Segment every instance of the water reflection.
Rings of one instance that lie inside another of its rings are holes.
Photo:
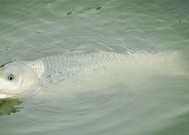
[[[19,112],[22,108],[17,106],[18,105],[22,103],[22,101],[18,99],[2,99],[4,100],[0,100],[0,116],[3,115],[10,115],[10,114]]]

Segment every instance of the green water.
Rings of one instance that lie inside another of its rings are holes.
[[[72,52],[87,53],[103,51],[112,51],[120,53],[128,52],[132,53],[143,52],[154,53],[175,52],[179,52],[179,60],[185,72],[189,71],[189,64],[188,60],[189,56],[189,7],[188,9],[189,1],[185,0],[98,0],[35,0],[31,1],[27,0],[0,0],[0,65],[15,60],[32,60],[47,56]],[[41,93],[27,98],[2,100],[0,102],[0,135],[94,135],[188,135],[189,117],[189,80],[188,76],[183,75],[173,76],[162,75],[147,80],[131,88],[126,84],[113,84],[109,87],[99,91],[86,92],[78,94],[68,94],[59,92],[55,88],[49,93],[45,90]],[[142,72],[142,69],[137,72]]]

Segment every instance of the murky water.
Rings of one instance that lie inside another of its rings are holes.
[[[128,64],[133,64],[132,69],[129,73],[130,75],[124,83],[117,81],[97,91],[88,91],[77,93],[65,91],[68,89],[58,87],[45,90],[28,98],[3,100],[0,101],[0,135],[63,135],[116,135],[157,135],[161,134],[170,135],[176,135],[180,134],[185,135],[189,134],[189,86],[188,82],[189,64],[188,60],[189,56],[189,28],[189,9],[187,0],[158,0],[154,1],[144,0],[103,0],[99,1],[93,0],[37,0],[33,1],[13,0],[6,1],[0,0],[0,65],[15,60],[33,60],[47,56],[60,54],[81,53],[90,53],[104,51],[111,51],[119,53],[142,54],[148,59],[141,58],[137,60],[143,62],[150,60],[151,56],[161,53],[162,58],[172,58],[166,60],[163,64],[170,65],[166,70],[171,74],[164,74],[158,73],[151,77],[144,77],[148,73],[157,73],[155,69],[161,66],[154,62],[155,65],[148,68],[138,67],[136,61],[129,61]],[[139,80],[136,76],[140,73]],[[74,84],[69,89],[76,87]],[[158,56],[154,61],[160,59]],[[94,86],[99,84],[94,82]],[[170,71],[179,71],[177,73]],[[126,83],[131,81],[132,84]],[[177,68],[178,64],[180,68]]]

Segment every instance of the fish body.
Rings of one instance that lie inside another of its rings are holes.
[[[89,86],[95,90],[98,85],[104,86],[106,82],[110,84],[116,81],[123,81],[127,83],[132,85],[138,81],[155,74],[182,74],[183,72],[181,66],[176,62],[178,58],[178,53],[157,53],[153,54],[145,53],[131,53],[123,54],[112,52],[99,52],[97,53],[86,54],[76,55],[65,55],[51,56],[36,60],[32,61],[20,62],[13,62],[6,65],[0,69],[0,98],[14,97],[18,97],[26,95],[31,92],[40,87],[47,86],[51,84],[56,84],[54,85],[62,84],[63,88],[72,85],[77,84],[77,87],[82,86],[86,87],[90,90]],[[10,80],[9,75],[13,75],[14,79]]]

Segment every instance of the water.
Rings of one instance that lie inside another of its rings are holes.
[[[180,63],[184,72],[189,71],[188,55],[189,49],[188,45],[189,41],[189,17],[188,0],[159,0],[155,1],[143,0],[103,0],[99,1],[93,0],[37,0],[33,1],[11,0],[8,1],[0,0],[0,65],[15,60],[32,60],[50,55],[75,53],[87,53],[103,51],[112,51],[120,53],[133,53],[142,52],[147,55],[162,52],[163,56],[168,56],[173,52],[179,52],[179,59],[174,63]],[[28,98],[3,100],[0,101],[0,135],[50,135],[54,134],[59,135],[65,134],[66,135],[116,135],[157,135],[161,134],[170,135],[188,135],[189,117],[189,90],[188,77],[183,74],[181,75],[158,75],[131,86],[117,82],[100,90],[77,93],[67,93],[63,88],[58,88],[44,91]],[[139,67],[137,71],[141,73],[145,71]]]

